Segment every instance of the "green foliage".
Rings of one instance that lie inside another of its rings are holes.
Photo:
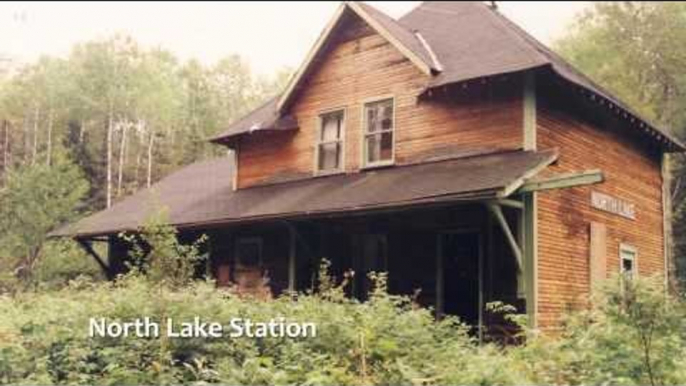
[[[210,144],[207,140],[257,104],[278,92],[286,76],[282,74],[267,78],[257,77],[240,57],[233,55],[208,66],[195,61],[183,62],[170,52],[157,48],[145,48],[129,36],[117,34],[107,38],[77,44],[66,58],[41,57],[38,61],[19,66],[12,73],[2,74],[0,81],[0,230],[0,291],[14,288],[11,284],[19,273],[28,279],[36,268],[47,233],[57,225],[74,219],[76,205],[84,212],[98,210],[126,195],[153,183],[174,169],[201,159],[226,153],[221,148]],[[73,278],[77,264],[94,275],[92,262],[74,249],[56,245],[48,260],[40,268],[40,276],[57,286],[60,278]],[[68,152],[76,167],[64,159],[63,152]]]
[[[686,304],[666,295],[662,281],[657,277],[618,284],[619,278],[608,281],[593,301],[594,306],[587,310],[579,311],[568,316],[560,336],[543,336],[531,339],[526,345],[514,351],[515,356],[528,367],[535,383],[546,384],[638,384],[642,385],[683,384],[686,380]]]
[[[253,73],[247,63],[236,55],[230,55],[214,64],[202,64],[194,60],[183,62],[171,52],[162,49],[144,47],[129,36],[117,34],[110,37],[76,44],[66,58],[44,57],[34,63],[19,66],[14,73],[0,78],[0,128],[9,127],[8,146],[0,145],[0,163],[7,157],[9,164],[16,166],[48,161],[56,144],[62,144],[70,150],[91,184],[88,200],[92,210],[106,206],[108,191],[113,199],[147,186],[149,176],[152,183],[179,166],[223,153],[221,148],[210,144],[207,140],[254,107],[280,91],[285,79],[284,74],[263,78]],[[0,186],[4,170],[0,165]],[[108,170],[111,178],[108,184]]]
[[[136,234],[120,234],[122,238],[133,245],[131,256],[133,262],[132,271],[133,276],[142,271],[149,281],[174,288],[179,288],[189,284],[193,279],[198,266],[207,260],[207,254],[202,254],[202,247],[208,238],[204,235],[191,243],[181,243],[178,238],[178,230],[169,224],[167,210],[161,210],[148,218],[146,222]]]
[[[69,221],[73,220],[79,213],[79,204],[88,190],[88,185],[79,169],[63,153],[57,153],[53,165],[37,164],[25,166],[9,170],[4,188],[0,189],[0,271],[30,279],[34,271],[35,265],[39,258],[49,232]]]
[[[83,276],[95,280],[100,280],[104,278],[101,268],[77,243],[70,239],[47,240],[42,252],[42,257],[37,263],[34,275],[34,281],[37,286],[48,289],[53,288],[60,288],[67,285],[70,281]]]
[[[686,5],[676,2],[596,2],[586,13],[581,16],[566,37],[557,42],[558,51],[570,61],[647,117],[680,132],[686,125],[686,115],[681,107],[685,101],[686,79],[683,75],[686,58],[682,49],[686,44]]]
[[[0,383],[27,384],[166,384],[193,383],[248,384],[649,384],[683,384],[686,380],[686,344],[684,303],[665,297],[660,284],[638,281],[620,291],[609,286],[594,302],[596,306],[570,315],[558,336],[530,335],[526,344],[506,348],[490,344],[479,345],[468,333],[468,327],[451,317],[437,321],[430,310],[416,306],[409,297],[387,294],[385,274],[372,275],[375,284],[367,302],[362,303],[344,296],[343,283],[338,283],[323,270],[320,274],[321,284],[317,293],[291,294],[276,299],[260,301],[244,299],[229,291],[216,289],[212,282],[194,282],[183,288],[162,286],[139,275],[129,275],[114,283],[94,283],[80,278],[60,290],[26,292],[0,298]],[[88,338],[89,317],[126,321],[145,316],[160,322],[171,316],[175,321],[191,321],[196,315],[205,320],[226,323],[235,316],[261,322],[284,316],[290,321],[317,323],[317,336],[313,338],[165,338]],[[506,305],[493,305],[493,309],[508,312]]]

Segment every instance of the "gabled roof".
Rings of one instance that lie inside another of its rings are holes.
[[[346,13],[352,13],[360,18],[379,34],[384,37],[423,72],[428,75],[435,71],[439,71],[440,66],[435,63],[431,54],[414,32],[401,25],[397,21],[372,7],[358,2],[343,2],[335,13],[334,17],[326,27],[287,86],[284,92],[280,97],[276,107],[278,111],[283,111],[300,87],[315,63],[317,58],[325,49],[340,25]]]
[[[557,159],[556,150],[540,151],[514,151],[468,156],[446,160],[349,174],[330,176],[249,188],[232,191],[233,165],[228,157],[197,163],[184,168],[155,184],[152,189],[140,192],[111,207],[55,232],[51,236],[89,237],[100,236],[138,229],[161,204],[168,209],[171,224],[180,229],[197,228],[262,220],[288,219],[318,216],[327,216],[411,207],[421,205],[442,205],[459,202],[470,202],[503,198],[511,194],[523,185],[526,179],[534,176]]]
[[[284,108],[293,98],[315,65],[318,57],[322,55],[335,34],[341,27],[345,16],[352,15],[358,17],[378,33],[385,38],[423,72],[428,75],[440,71],[441,66],[422,37],[402,25],[392,18],[368,5],[357,2],[344,2],[339,7],[334,16],[320,36],[295,74],[290,80],[283,93],[262,105],[244,117],[233,123],[220,134],[210,139],[211,142],[227,144],[233,137],[258,131],[277,131],[297,129],[297,122],[293,118],[283,114]]]
[[[282,117],[286,106],[306,77],[314,60],[325,45],[344,13],[352,11],[385,37],[427,74],[426,90],[489,76],[546,68],[551,69],[555,75],[572,85],[605,101],[607,106],[618,109],[638,122],[638,127],[650,135],[650,140],[656,142],[665,149],[683,151],[685,146],[667,130],[650,123],[610,93],[595,83],[497,11],[481,2],[425,2],[397,21],[367,5],[355,2],[343,3],[332,20],[285,91],[276,102],[266,107],[274,117]],[[255,120],[252,113],[213,140],[220,143],[230,137],[250,132],[248,122]]]

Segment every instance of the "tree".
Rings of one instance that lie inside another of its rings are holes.
[[[669,129],[677,136],[685,138],[686,132],[686,75],[686,4],[667,2],[603,2],[594,4],[592,8],[578,18],[570,33],[556,44],[560,53],[597,82],[610,90],[644,116],[658,125]],[[675,267],[679,278],[686,279],[686,173],[686,163],[682,154],[668,158],[672,176],[671,196],[673,217]]]
[[[126,127],[129,121],[126,113],[133,104],[133,96],[136,92],[136,73],[135,68],[140,60],[140,50],[136,42],[128,36],[117,35],[105,41],[90,42],[76,47],[70,59],[77,69],[78,94],[84,106],[103,124],[105,133],[104,139],[105,173],[105,201],[106,207],[111,206],[114,194],[113,180],[114,172],[115,130],[119,128]]]
[[[162,49],[141,47],[134,39],[123,34],[77,44],[66,58],[41,57],[37,62],[19,66],[0,80],[0,173],[38,163],[52,164],[55,149],[63,145],[82,170],[91,188],[87,195],[85,205],[94,210],[110,206],[118,199],[138,189],[149,186],[175,168],[209,157],[225,154],[225,150],[206,141],[268,97],[280,90],[286,78],[284,70],[274,77],[257,77],[240,57],[231,55],[213,65],[202,64],[196,61],[181,62],[173,53]]]
[[[602,2],[595,5],[578,19],[571,32],[557,43],[560,53],[590,76],[610,89],[646,117],[671,128],[679,135],[683,135],[683,129],[686,123],[686,113],[679,107],[686,97],[686,76],[682,73],[686,60],[686,49],[678,49],[686,44],[686,5],[678,3],[646,2]]]
[[[78,206],[88,191],[88,185],[78,167],[62,152],[56,151],[52,166],[41,163],[29,164],[8,171],[5,185],[0,192],[0,263],[3,267],[2,271],[6,272],[11,271],[23,279],[30,279],[48,234],[57,227],[76,218],[81,208]]]

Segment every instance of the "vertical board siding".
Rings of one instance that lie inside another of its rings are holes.
[[[560,152],[559,162],[549,168],[549,172],[565,172],[599,168],[604,172],[605,182],[596,185],[540,192],[538,196],[539,247],[538,260],[539,309],[538,320],[540,328],[553,328],[559,325],[559,318],[563,312],[585,304],[591,283],[589,262],[590,246],[590,223],[595,222],[606,225],[606,268],[608,276],[619,271],[619,243],[626,243],[638,248],[638,269],[640,275],[661,274],[664,270],[663,254],[662,181],[659,159],[640,146],[626,134],[597,125],[592,125],[548,104],[538,108],[538,149],[558,148]],[[637,217],[633,220],[594,209],[589,204],[592,189],[635,204]],[[629,127],[620,128],[629,132]]]
[[[387,96],[395,97],[395,163],[399,165],[416,162],[426,155],[449,146],[452,152],[489,147],[504,149],[516,149],[521,147],[522,136],[521,129],[521,90],[514,90],[495,97],[490,93],[482,93],[479,100],[448,101],[438,102],[417,100],[430,79],[382,37],[358,25],[359,33],[347,33],[349,40],[336,43],[317,64],[291,108],[301,128],[295,133],[261,134],[246,137],[240,142],[238,181],[239,188],[313,176],[315,135],[317,130],[318,115],[324,110],[346,108],[344,153],[345,172],[359,172],[361,161],[363,105],[369,99]]]

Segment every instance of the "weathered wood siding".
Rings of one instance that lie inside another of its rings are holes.
[[[589,258],[591,221],[606,224],[605,260],[607,276],[619,272],[619,243],[626,243],[638,248],[637,262],[639,274],[644,275],[664,272],[663,248],[662,181],[659,157],[630,135],[635,129],[609,119],[606,123],[594,124],[579,119],[580,113],[570,113],[561,108],[566,102],[550,102],[545,95],[539,95],[537,114],[537,143],[539,149],[558,147],[560,154],[559,162],[550,168],[550,172],[582,171],[588,169],[602,169],[606,179],[604,183],[590,186],[548,191],[538,193],[538,324],[543,328],[551,328],[559,325],[559,316],[566,310],[583,305],[591,287]],[[593,190],[636,204],[636,218],[633,220],[592,208],[590,203]]]
[[[418,96],[424,89],[429,78],[419,70],[386,40],[359,23],[349,27],[339,43],[332,47],[317,66],[291,108],[301,127],[295,134],[258,134],[244,138],[239,145],[238,187],[243,188],[258,184],[271,183],[312,176],[314,167],[314,146],[319,114],[328,109],[346,108],[344,159],[346,172],[354,172],[360,169],[362,140],[361,136],[363,104],[371,98],[390,96],[395,97],[395,163],[400,165],[450,153],[488,148],[511,149],[521,147],[521,91],[511,87],[503,87],[506,93],[492,91],[493,85],[486,85],[469,97],[454,99],[450,102],[418,101]]]

